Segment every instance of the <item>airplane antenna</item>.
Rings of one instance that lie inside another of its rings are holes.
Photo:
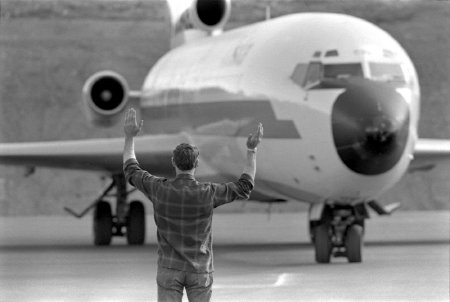
[[[265,20],[270,20],[271,18],[271,6],[269,5],[267,5],[265,9]]]

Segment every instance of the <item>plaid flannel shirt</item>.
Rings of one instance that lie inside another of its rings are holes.
[[[238,181],[223,184],[213,183],[201,183],[195,180],[194,176],[187,174],[180,174],[174,179],[168,179],[154,176],[139,167],[138,161],[130,158],[124,165],[124,171],[127,181],[146,195],[153,204],[154,212],[154,218],[157,228],[158,251],[159,257],[158,263],[160,266],[183,271],[200,273],[213,271],[212,228],[212,219],[213,209],[237,199],[248,199],[254,184],[252,177],[247,174],[242,174]]]

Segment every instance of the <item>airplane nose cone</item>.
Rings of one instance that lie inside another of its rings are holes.
[[[405,149],[409,133],[409,109],[408,105],[402,96],[386,84],[361,79],[349,81],[346,91],[339,95],[333,106],[332,115],[332,127],[334,143],[340,158],[347,167],[357,173],[367,175],[375,175],[387,172],[397,164]]]

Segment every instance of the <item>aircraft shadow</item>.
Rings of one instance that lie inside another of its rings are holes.
[[[157,243],[151,243],[141,246],[129,246],[125,244],[113,244],[109,246],[95,246],[89,243],[83,244],[59,244],[44,243],[46,244],[24,244],[0,245],[0,252],[15,251],[20,251],[24,252],[29,251],[62,251],[91,251],[93,252],[101,250],[103,252],[134,252],[138,251],[147,252],[150,250],[157,250]],[[282,251],[304,249],[312,249],[313,245],[308,242],[262,243],[254,243],[214,243],[214,251],[221,251],[251,252],[264,251]],[[431,239],[429,240],[406,240],[384,241],[366,241],[364,244],[365,247],[410,246],[421,245],[450,245],[449,239]]]

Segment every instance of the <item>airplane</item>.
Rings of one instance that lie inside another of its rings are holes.
[[[266,134],[258,151],[256,185],[251,199],[266,202],[300,201],[309,204],[309,229],[317,263],[329,263],[332,257],[346,257],[349,262],[362,262],[365,224],[370,208],[380,215],[391,214],[399,204],[383,205],[376,199],[398,182],[409,169],[450,158],[450,140],[419,139],[417,131],[419,120],[420,88],[415,66],[402,46],[385,31],[367,21],[348,15],[328,13],[301,13],[288,15],[225,31],[231,12],[231,0],[169,0],[168,5],[171,18],[171,48],[150,70],[139,91],[130,90],[127,80],[116,72],[108,70],[97,72],[87,80],[83,88],[83,100],[87,118],[94,126],[109,127],[122,121],[124,111],[130,99],[140,99],[138,111],[144,122],[144,134],[135,140],[137,157],[143,167],[155,175],[170,177],[174,173],[170,160],[173,148],[181,142],[193,143],[199,147],[201,160],[195,176],[201,181],[231,181],[240,173],[245,157],[245,140],[256,124],[262,122]],[[130,192],[122,171],[123,138],[0,144],[0,164],[100,171],[109,175],[113,181],[92,204],[80,213],[67,209],[73,216],[82,217],[93,209],[93,236],[95,245],[110,245],[113,236],[126,236],[129,245],[142,245],[145,241],[145,207],[141,201],[129,201]],[[114,212],[107,198],[116,199]]]

